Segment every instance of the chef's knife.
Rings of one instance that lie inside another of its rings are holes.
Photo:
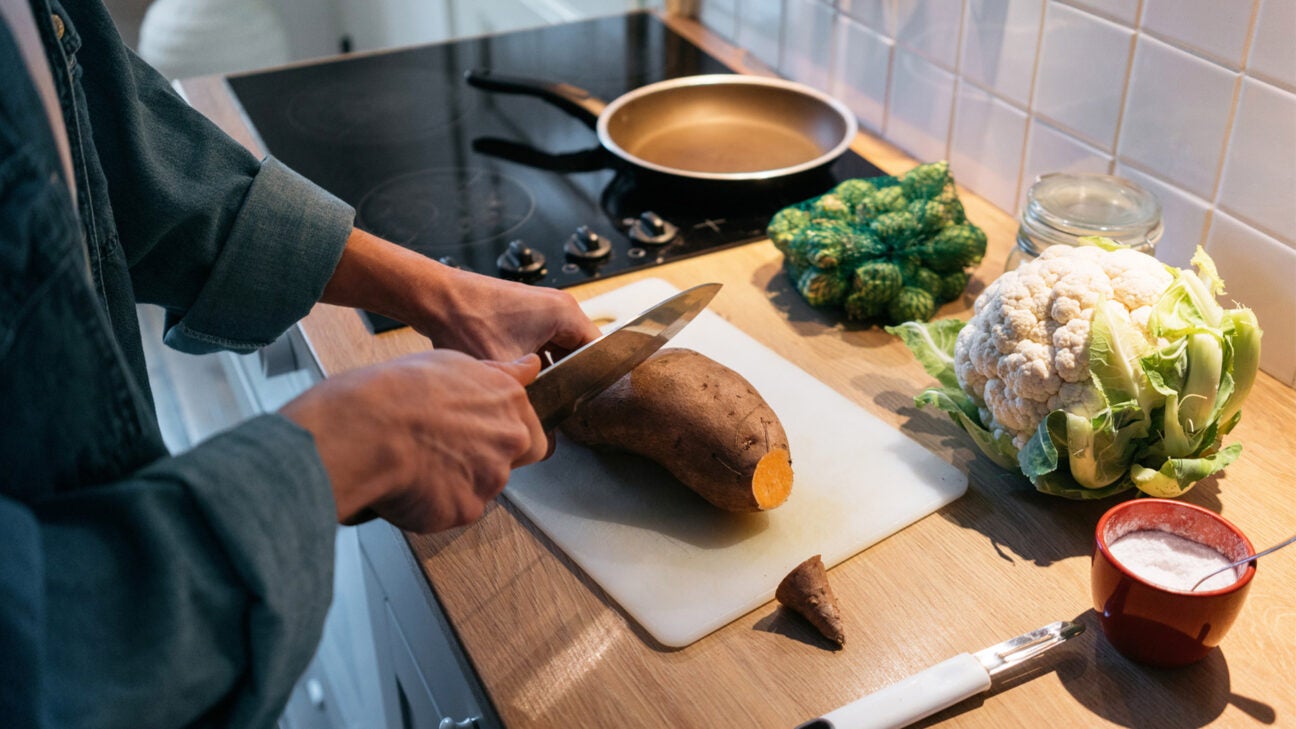
[[[931,667],[800,726],[796,729],[898,729],[991,688],[991,677],[1009,667],[1031,658],[1084,632],[1085,626],[1076,622],[1059,621],[995,645],[973,654],[965,653]]]
[[[528,397],[546,431],[552,430],[575,411],[579,404],[603,391],[659,349],[704,309],[722,286],[718,282],[696,286],[675,295],[650,308],[615,330],[573,352],[542,371],[527,388]]]

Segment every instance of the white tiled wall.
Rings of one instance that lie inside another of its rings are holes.
[[[1138,181],[1162,200],[1166,232],[1157,253],[1165,262],[1184,267],[1199,244],[1214,257],[1234,299],[1255,309],[1265,332],[1261,366],[1283,382],[1296,384],[1296,0],[703,0],[699,20],[783,75],[833,93],[853,108],[863,126],[922,160],[949,159],[957,180],[1011,214],[1017,214],[1026,189],[1039,174],[1061,170],[1115,173]]]

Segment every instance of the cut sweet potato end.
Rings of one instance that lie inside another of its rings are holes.
[[[775,448],[766,453],[758,462],[752,478],[752,492],[760,510],[776,508],[786,501],[792,488],[793,474],[789,452],[785,449]]]
[[[815,555],[797,566],[778,585],[775,596],[779,603],[798,613],[814,626],[820,633],[840,646],[844,646],[844,631],[836,599],[827,580],[827,573],[820,555]]]

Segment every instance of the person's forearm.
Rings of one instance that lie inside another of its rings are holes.
[[[326,303],[363,309],[404,322],[431,340],[435,346],[457,350],[479,358],[508,361],[550,346],[570,350],[598,337],[600,333],[570,294],[548,286],[534,286],[461,270],[354,228],[320,300]]]
[[[418,293],[413,287],[426,286],[434,283],[440,266],[426,257],[356,228],[349,237],[341,258],[324,290],[321,302],[363,309],[407,322]]]

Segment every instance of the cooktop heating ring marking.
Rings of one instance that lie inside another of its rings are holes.
[[[463,245],[499,239],[520,228],[536,212],[535,198],[522,182],[492,169],[464,167],[441,167],[415,171],[388,179],[363,196],[356,207],[358,226],[399,244],[424,250],[456,250]],[[446,227],[450,228],[444,236],[437,233]]]

